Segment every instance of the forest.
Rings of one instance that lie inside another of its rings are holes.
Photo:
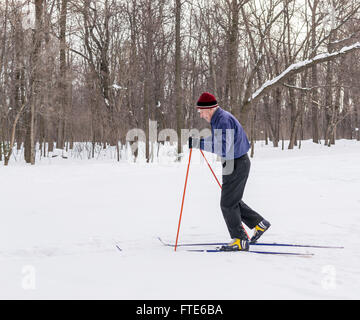
[[[177,150],[180,155],[187,140],[180,139],[183,129],[204,129],[208,127],[199,117],[195,105],[200,94],[205,91],[213,93],[221,107],[235,115],[245,129],[251,142],[253,155],[256,141],[262,140],[274,146],[291,149],[301,146],[301,141],[308,139],[330,147],[339,139],[360,139],[360,4],[358,0],[0,0],[0,160],[7,166],[15,149],[22,150],[26,163],[35,164],[36,152],[45,157],[56,148],[69,150],[78,142],[89,142],[93,148],[115,146],[120,161],[122,147],[144,140],[147,161],[151,161],[151,143],[174,140],[169,133],[153,137],[148,133],[154,123],[158,132],[173,132],[177,134]],[[136,127],[146,134],[129,138],[128,132]]]

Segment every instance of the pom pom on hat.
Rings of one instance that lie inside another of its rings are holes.
[[[216,100],[215,96],[207,92],[203,92],[205,93],[202,93],[198,101],[197,102],[197,108],[202,109],[209,109],[214,108],[218,106],[217,100]]]

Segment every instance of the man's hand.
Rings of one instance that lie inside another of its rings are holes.
[[[189,137],[189,149],[195,148],[200,149],[200,140],[199,138]]]

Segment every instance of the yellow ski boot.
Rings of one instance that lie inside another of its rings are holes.
[[[220,249],[220,251],[249,251],[249,241],[235,238],[234,240],[227,245],[222,246]]]

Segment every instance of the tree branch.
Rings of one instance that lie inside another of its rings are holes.
[[[263,86],[256,90],[254,94],[244,104],[253,103],[257,101],[265,94],[282,84],[288,79],[306,69],[318,64],[333,60],[338,57],[346,55],[356,50],[360,49],[360,41],[350,46],[345,47],[338,51],[332,53],[328,53],[320,54],[316,56],[312,59],[299,62],[289,66],[286,70],[276,77],[274,79],[266,81]]]

